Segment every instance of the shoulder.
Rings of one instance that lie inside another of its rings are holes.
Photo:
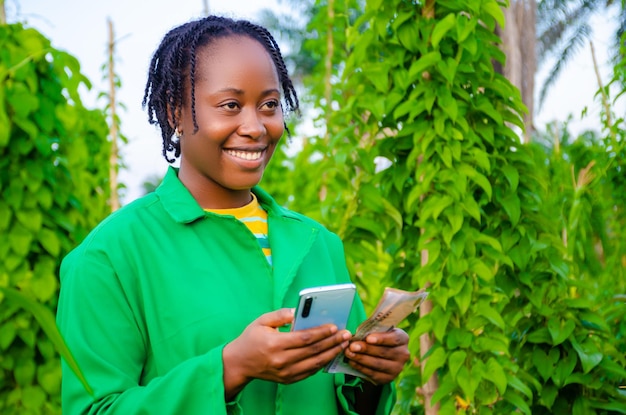
[[[159,199],[153,192],[134,201],[112,213],[96,226],[84,241],[88,243],[93,240],[104,237],[120,237],[125,235],[129,231],[145,228],[162,219],[164,215],[160,214],[162,209]]]
[[[134,201],[112,213],[100,222],[65,258],[63,262],[70,263],[86,257],[107,257],[117,251],[123,251],[130,241],[137,241],[143,235],[147,235],[151,227],[159,223],[165,217],[159,212],[162,208],[156,195],[152,193]]]

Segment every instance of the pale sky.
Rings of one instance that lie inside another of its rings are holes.
[[[120,114],[122,131],[130,140],[122,149],[122,157],[127,167],[120,172],[119,180],[127,186],[122,199],[125,204],[141,195],[143,182],[150,175],[162,176],[168,165],[161,155],[161,139],[159,130],[147,123],[147,116],[141,107],[149,62],[152,54],[167,31],[175,26],[203,15],[204,0],[154,0],[148,1],[124,0],[5,0],[8,22],[25,21],[51,39],[53,46],[66,51],[78,58],[83,72],[93,83],[92,90],[83,94],[84,105],[95,109],[97,93],[108,90],[101,67],[105,63],[108,37],[107,18],[112,19],[118,44],[116,70],[123,83],[116,99],[127,107]],[[573,130],[578,131],[585,128],[597,128],[599,104],[592,104],[597,87],[589,46],[585,46],[566,70],[547,99],[541,112],[535,115],[538,128],[552,120],[564,121],[570,113],[574,115]],[[277,10],[287,7],[288,1],[272,0],[207,0],[211,13],[256,20],[258,11],[265,7]],[[599,19],[595,28],[594,41],[597,57],[602,66],[603,81],[607,83],[611,67],[606,64],[609,28]],[[590,106],[587,118],[580,122],[580,114],[586,104]],[[104,100],[97,105],[104,107]]]

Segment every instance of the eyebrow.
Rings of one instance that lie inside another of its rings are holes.
[[[223,88],[217,91],[217,93],[233,93],[237,95],[244,95],[244,91],[240,89],[232,87],[226,87],[228,88]],[[273,88],[272,88],[262,92],[263,97],[264,96],[274,93],[280,94],[280,90]]]

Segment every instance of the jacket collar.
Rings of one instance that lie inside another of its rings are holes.
[[[196,201],[188,190],[178,178],[178,169],[170,166],[162,182],[155,191],[161,201],[166,211],[171,217],[175,221],[179,223],[190,223],[205,217],[205,212],[202,208]],[[266,192],[256,185],[252,191],[257,197],[262,207],[268,212],[268,216],[274,216],[292,219],[299,221],[301,220],[297,215],[277,204],[273,198]]]
[[[274,296],[273,301],[275,309],[282,306],[285,296],[305,258],[312,248],[321,230],[310,221],[303,220],[301,216],[278,205],[272,197],[256,185],[252,190],[258,198],[260,204],[268,213],[270,246],[272,247],[272,252],[274,284]],[[164,208],[174,221],[181,223],[190,223],[206,217],[205,212],[178,178],[178,169],[170,167],[161,185],[155,190]]]

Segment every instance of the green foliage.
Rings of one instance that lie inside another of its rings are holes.
[[[7,414],[59,413],[60,363],[55,347],[59,340],[45,335],[43,328],[53,334],[55,329],[51,321],[40,323],[31,312],[22,307],[35,303],[43,304],[51,311],[55,310],[58,287],[57,277],[60,260],[100,220],[108,213],[107,200],[108,161],[110,145],[107,140],[107,127],[101,112],[83,108],[79,95],[80,85],[89,86],[89,82],[80,72],[79,64],[75,58],[64,52],[52,48],[49,41],[35,30],[16,24],[0,26],[0,224],[0,287],[12,296],[0,298],[0,412]]]
[[[279,194],[292,195],[289,205],[322,221],[344,239],[348,263],[368,307],[376,302],[384,284],[411,290],[429,286],[434,309],[421,319],[413,315],[405,328],[411,333],[411,353],[420,358],[419,336],[429,333],[434,340],[423,369],[411,364],[399,379],[398,413],[422,413],[422,399],[414,391],[435,374],[440,384],[432,400],[440,405],[439,414],[594,414],[625,413],[626,397],[618,388],[626,379],[623,339],[623,299],[609,295],[609,277],[621,276],[621,283],[611,286],[623,292],[623,214],[607,215],[606,205],[612,203],[623,210],[623,166],[615,151],[624,141],[614,133],[612,147],[597,146],[593,152],[578,152],[573,166],[578,175],[596,155],[603,170],[586,172],[574,184],[566,158],[548,159],[538,146],[524,146],[518,138],[524,108],[518,91],[493,68],[493,60],[505,63],[494,28],[504,23],[502,10],[496,1],[433,1],[435,17],[422,16],[422,6],[405,0],[371,1],[338,2],[333,13],[327,13],[328,3],[318,0],[319,14],[307,30],[320,35],[305,44],[321,57],[308,83],[320,114],[317,125],[326,133],[309,139],[293,160],[281,160],[281,175],[294,174],[295,183],[269,179],[264,185]],[[332,74],[321,67],[328,52],[328,27],[333,28]],[[605,263],[593,255],[593,238],[605,238]],[[594,188],[594,180],[612,182],[610,186]],[[604,282],[593,272],[603,270]],[[328,102],[328,85],[333,93]],[[616,263],[606,272],[609,261]]]

